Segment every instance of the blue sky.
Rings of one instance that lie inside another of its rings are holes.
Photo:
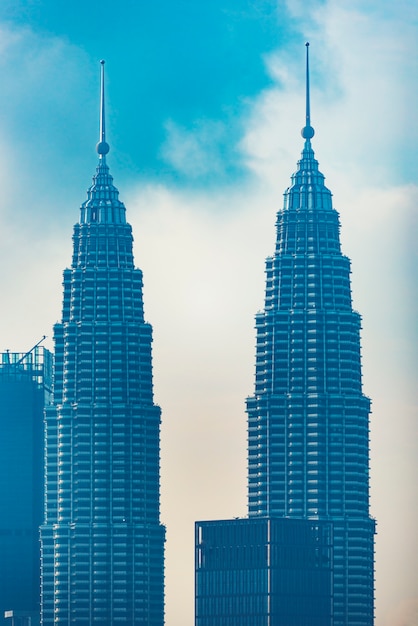
[[[57,89],[73,92],[71,112],[65,104],[66,113],[76,132],[88,137],[79,111],[90,111],[85,123],[90,132],[94,127],[94,107],[90,106],[96,94],[95,61],[104,57],[109,63],[109,83],[112,93],[109,123],[114,145],[121,144],[120,154],[126,158],[132,171],[177,179],[179,174],[167,165],[161,155],[167,120],[174,120],[176,124],[189,128],[204,118],[228,124],[228,132],[219,137],[218,149],[222,154],[226,170],[238,171],[237,156],[231,158],[235,138],[239,135],[240,117],[248,99],[271,82],[263,64],[263,55],[276,48],[284,37],[285,21],[274,0],[214,2],[207,3],[156,1],[152,3],[138,3],[126,0],[118,2],[85,3],[50,2],[3,2],[0,11],[0,17],[13,29],[27,28],[28,59],[20,58],[20,70],[24,73],[29,64],[50,64],[44,79],[51,73]],[[45,92],[45,85],[40,81],[32,86],[40,106],[45,106],[57,95]],[[77,153],[79,147],[67,145],[69,157]],[[51,52],[46,59],[38,57],[49,47]]]
[[[314,149],[341,216],[343,250],[352,260],[353,303],[363,316],[364,389],[373,401],[371,432],[372,513],[378,520],[376,551],[376,626],[417,626],[418,599],[415,588],[418,511],[410,492],[416,490],[417,462],[417,251],[418,175],[416,165],[418,90],[418,9],[414,0],[278,1],[268,0],[214,0],[205,4],[182,0],[74,2],[1,0],[0,9],[0,284],[1,302],[0,349],[27,350],[45,333],[50,343],[51,327],[60,316],[62,269],[70,264],[72,228],[96,167],[95,145],[98,138],[99,59],[106,59],[108,141],[112,147],[108,161],[134,229],[136,263],[144,270],[146,315],[154,327],[154,377],[156,398],[163,410],[162,451],[162,517],[167,526],[167,626],[193,626],[193,520],[244,516],[246,504],[246,425],[243,399],[252,392],[254,365],[254,313],[263,306],[264,258],[274,250],[274,220],[302,147],[300,129],[304,124],[304,42],[311,41],[312,124],[315,128]]]

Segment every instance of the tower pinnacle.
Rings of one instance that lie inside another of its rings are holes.
[[[313,137],[315,132],[310,122],[310,97],[309,74],[309,41],[306,44],[306,124],[301,133],[303,138],[309,140]]]
[[[105,60],[100,60],[101,68],[101,79],[100,102],[100,137],[96,149],[101,159],[108,153],[110,149],[109,145],[106,141],[105,134],[105,108],[104,85],[104,70]]]

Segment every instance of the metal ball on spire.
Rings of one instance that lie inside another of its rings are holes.
[[[105,108],[104,85],[104,70],[105,60],[100,60],[101,68],[101,84],[100,107],[100,139],[96,146],[97,153],[102,157],[103,157],[109,152],[110,148],[109,144],[106,142],[105,131]]]
[[[102,155],[106,155],[109,152],[110,148],[109,144],[107,142],[103,141],[97,143],[96,148],[97,153],[102,156]]]
[[[301,130],[301,134],[304,139],[310,139],[314,136],[315,132],[313,127],[311,126],[306,126]]]

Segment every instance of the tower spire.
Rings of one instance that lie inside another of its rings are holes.
[[[101,158],[104,158],[110,149],[109,145],[106,141],[105,132],[105,104],[104,81],[104,70],[105,60],[100,60],[101,68],[101,78],[100,101],[100,134],[99,141],[96,147],[96,149]]]
[[[314,135],[314,130],[310,122],[310,94],[309,71],[309,41],[304,45],[306,45],[306,124],[301,132],[303,139],[310,140]]]

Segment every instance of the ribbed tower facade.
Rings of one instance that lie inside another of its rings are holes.
[[[306,124],[302,131],[304,147],[290,186],[285,192],[283,209],[278,212],[275,254],[266,261],[266,286],[264,310],[256,315],[256,375],[254,395],[247,399],[248,427],[248,519],[196,523],[196,626],[373,626],[374,600],[374,521],[369,514],[369,421],[370,401],[362,392],[360,349],[361,317],[352,307],[349,259],[341,253],[339,215],[333,207],[331,192],[326,187],[311,145],[314,132],[310,121],[309,60],[307,43]]]
[[[151,355],[152,329],[144,320],[141,270],[134,267],[132,229],[126,221],[124,204],[120,201],[106,162],[109,147],[105,139],[103,69],[102,61],[101,117],[100,141],[97,147],[99,162],[87,199],[81,206],[79,223],[74,226],[72,265],[65,270],[62,321],[54,327],[55,361],[53,404],[46,412],[46,450],[45,517],[41,532],[42,563],[41,572],[41,618],[43,626],[117,626],[164,626],[164,529],[159,520],[159,450],[160,408],[154,404]]]
[[[369,420],[370,400],[362,394],[360,351],[360,316],[352,307],[350,280],[350,260],[340,252],[339,215],[333,207],[331,193],[326,187],[311,145],[314,132],[310,124],[309,99],[309,75],[307,71],[307,122],[302,132],[305,142],[301,159],[291,185],[284,194],[284,207],[277,215],[277,236],[275,254],[266,261],[266,290],[264,310],[257,315],[256,379],[254,396],[248,399],[249,451],[249,516],[268,516],[314,520],[333,521],[333,555],[332,614],[334,626],[371,626],[373,622],[373,548],[374,522],[369,515]]]

